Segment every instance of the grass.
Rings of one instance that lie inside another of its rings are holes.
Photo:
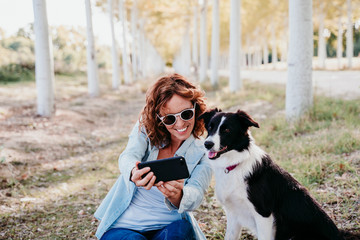
[[[341,229],[360,230],[360,213],[359,209],[360,189],[360,107],[357,100],[349,101],[332,99],[316,95],[313,108],[299,121],[291,124],[284,120],[285,87],[280,85],[266,85],[244,81],[244,89],[238,93],[230,93],[226,87],[226,80],[222,79],[216,91],[212,91],[211,85],[203,85],[210,106],[232,111],[238,108],[246,108],[260,125],[261,129],[252,129],[252,134],[260,146],[272,156],[273,160],[299,180],[321,204],[326,211]],[[126,145],[127,137],[121,137],[118,141],[101,144],[100,148],[94,148],[81,155],[71,153],[72,146],[64,146],[64,151],[69,151],[61,161],[60,165],[31,173],[27,178],[21,180],[14,178],[0,182],[0,189],[7,197],[0,197],[0,239],[95,239],[94,235],[98,222],[93,218],[93,214],[118,176],[117,156]],[[214,196],[214,183],[207,192],[202,205],[195,213],[197,219],[208,239],[224,239],[226,220],[223,210]],[[28,145],[25,150],[30,154],[41,150]],[[254,239],[244,231],[243,239]],[[74,100],[74,104],[83,107]],[[258,119],[261,114],[265,116]]]
[[[360,109],[359,100],[344,100],[328,98],[323,96],[316,96],[313,107],[303,118],[294,123],[286,122],[283,110],[285,105],[285,95],[284,86],[272,85],[270,86],[245,82],[243,91],[237,94],[226,92],[226,90],[220,91],[214,94],[215,100],[221,108],[234,110],[234,107],[242,107],[246,103],[264,101],[271,104],[271,109],[267,109],[267,119],[256,119],[262,128],[251,130],[257,144],[267,151],[278,164],[292,174],[299,182],[303,184],[320,203],[326,211],[334,220],[340,228],[360,231],[359,223],[360,215],[359,209],[360,189]],[[209,208],[205,205],[197,213],[202,217],[202,210]],[[210,234],[208,239],[223,239]],[[223,222],[218,220],[215,226],[224,226]],[[244,239],[253,239],[245,234]],[[213,195],[213,191],[209,191],[209,195]]]

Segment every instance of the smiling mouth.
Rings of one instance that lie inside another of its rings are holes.
[[[218,151],[212,151],[210,150],[208,154],[208,158],[212,160],[217,158],[220,157],[221,154],[226,152],[227,150],[227,146],[224,147]]]
[[[177,132],[182,133],[186,131],[188,127],[186,127],[182,129],[176,129]]]

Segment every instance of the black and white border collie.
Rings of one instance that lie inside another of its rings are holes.
[[[303,186],[288,173],[282,169],[272,161],[269,155],[256,145],[249,131],[249,127],[259,127],[258,123],[253,120],[248,114],[240,110],[235,113],[225,113],[217,109],[213,109],[201,115],[198,119],[203,119],[208,133],[204,143],[214,172],[216,184],[215,189],[216,196],[224,208],[227,219],[225,240],[235,240],[239,239],[242,227],[246,227],[260,240],[269,240],[274,239],[278,240],[299,239],[305,240],[340,239],[359,239],[360,234],[356,235],[343,231],[339,231],[335,224]]]

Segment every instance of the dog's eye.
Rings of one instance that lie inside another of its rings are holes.
[[[222,127],[221,132],[225,133],[229,133],[230,131],[230,129],[228,128],[223,128]]]

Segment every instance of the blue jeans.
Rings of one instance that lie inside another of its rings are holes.
[[[162,229],[151,231],[144,232],[140,232],[128,229],[118,228],[111,229],[106,232],[101,238],[101,240],[160,240],[190,240],[195,239],[195,234],[192,225],[186,220],[179,220],[170,224]]]

